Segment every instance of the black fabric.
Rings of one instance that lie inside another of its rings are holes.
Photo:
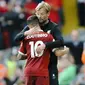
[[[23,30],[15,36],[14,41],[18,42],[23,40],[24,38],[24,32],[28,30],[29,30],[28,26],[25,26]]]
[[[85,3],[78,3],[78,12],[79,24],[81,26],[85,26]]]
[[[49,23],[41,27],[43,31],[44,30],[46,32],[48,32],[50,29],[50,32],[56,41],[52,42],[50,42],[46,43],[46,47],[49,48],[53,48],[58,47],[56,48],[64,46],[63,44],[64,42],[63,41],[63,37],[62,39],[61,33],[58,27],[58,25],[50,21],[49,22]]]
[[[60,47],[63,46],[63,38],[62,38],[61,34],[58,28],[58,25],[50,21],[49,21],[50,22],[44,25],[44,26],[41,26],[42,29],[44,32],[48,32],[50,30],[50,32],[56,41],[55,42],[48,42],[48,43],[46,43],[46,46],[47,48],[56,48],[56,47]],[[56,68],[57,68],[57,57],[55,55],[52,51],[50,55],[50,63],[49,63],[49,69],[50,69],[49,72],[50,74],[49,74],[49,77],[50,77],[50,85],[58,85],[58,72]],[[22,32],[20,32],[19,34],[16,35],[15,39],[16,41],[20,41],[23,40],[24,37],[23,33],[24,34],[24,31],[28,30],[30,28],[26,27],[23,29]],[[54,75],[57,77],[54,80],[51,75],[53,75],[53,72],[54,72]],[[54,71],[55,71],[55,72]]]
[[[6,83],[6,85],[14,85],[15,83],[19,78],[17,76],[14,81],[12,81],[9,79],[5,77],[4,79]]]
[[[5,20],[2,22],[0,22],[2,35],[5,31],[8,31],[9,37],[8,35],[9,40],[8,38],[9,46],[8,43],[6,47],[4,44],[5,49],[6,48],[10,47],[8,46],[12,47],[20,45],[13,40],[16,34],[19,33],[24,26],[24,24],[26,20],[25,14],[23,13],[17,13],[13,11],[9,10],[11,11],[9,11],[2,15],[2,16],[4,19]],[[23,17],[22,18],[19,16],[23,15]],[[4,39],[6,40],[5,37]],[[4,25],[3,23],[4,22]]]
[[[76,66],[77,65],[82,65],[81,57],[83,50],[83,42],[78,42],[78,45],[74,45],[74,43],[73,42],[69,42],[64,44],[71,49],[70,50],[70,51],[74,58]]]
[[[56,68],[55,70],[56,66],[51,66],[53,67],[49,68],[49,77],[50,85],[59,85],[58,82],[58,73]]]
[[[3,35],[0,31],[0,48],[1,50],[5,48],[4,46]]]
[[[76,72],[76,74],[79,74],[82,67],[82,65],[77,65]]]

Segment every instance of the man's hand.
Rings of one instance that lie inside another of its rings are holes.
[[[66,54],[70,53],[69,52],[69,47],[64,46],[64,50],[63,50],[65,53]]]
[[[36,50],[37,54],[40,54],[45,48],[46,46],[43,42],[43,44],[38,46]]]
[[[65,46],[63,47],[65,48],[60,48],[55,50],[55,52],[54,52],[56,56],[60,56],[60,57],[64,55],[69,53],[69,48]]]

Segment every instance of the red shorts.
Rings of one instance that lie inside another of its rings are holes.
[[[48,77],[38,76],[39,77],[35,76],[30,76],[26,78],[25,79],[25,85],[49,85],[49,78]]]

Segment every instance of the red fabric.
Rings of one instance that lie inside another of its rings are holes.
[[[36,8],[37,4],[38,3],[32,2],[30,3],[26,3],[24,6],[25,9],[30,10],[34,10]],[[27,13],[26,14],[27,19],[31,14]]]
[[[54,6],[55,7],[60,7],[58,8],[62,7],[62,0],[44,0],[44,1],[49,3],[49,4]]]
[[[47,77],[39,77],[35,76],[37,77],[33,76],[28,76],[30,77],[27,77],[25,81],[25,85],[49,85],[49,78]]]
[[[10,40],[9,33],[10,32],[7,31],[3,32],[3,38],[6,49],[7,48],[11,47],[10,46]]]
[[[63,0],[57,0],[57,4],[59,8],[61,8],[63,4],[62,1]]]
[[[1,7],[0,5],[0,12],[2,13],[6,13],[8,11],[7,7]]]
[[[59,23],[60,19],[59,18],[58,12],[56,12],[52,10],[51,11],[49,18],[54,22],[57,23]]]
[[[49,18],[54,22],[59,23],[60,20],[58,12],[59,11],[51,10]],[[61,0],[45,0],[45,2],[49,3],[51,5],[56,8],[60,8],[62,5]]]
[[[41,33],[37,33],[30,37],[27,36],[24,41],[24,42],[20,47],[20,52],[25,53],[26,53],[27,50],[27,54],[28,58],[27,56],[27,61],[26,65],[25,70],[24,72],[26,77],[29,76],[48,76],[48,71],[49,57],[49,50],[47,49],[46,48],[42,56],[40,57],[35,56],[35,58],[32,58],[31,56],[31,52],[34,52],[32,51],[31,51],[31,45],[29,45],[30,42],[32,42],[35,44],[32,44],[32,46],[35,45],[36,42],[38,41],[49,42],[53,40],[53,37],[51,35],[44,32],[39,32]],[[46,35],[44,37],[41,35]],[[43,37],[38,37],[38,36],[42,36]],[[25,46],[26,49],[24,49]],[[36,37],[33,37],[34,36]]]

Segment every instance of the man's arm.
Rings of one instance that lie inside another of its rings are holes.
[[[26,27],[19,33],[15,36],[14,40],[17,42],[19,42],[23,40],[25,36],[24,37],[24,32],[28,30],[29,30],[28,26],[24,26]]]
[[[40,53],[43,49],[48,48],[49,49],[53,49],[54,50],[56,48],[64,47],[64,44],[63,37],[62,37],[57,25],[55,25],[51,30],[51,32],[50,32],[55,40],[55,41],[45,43],[37,47],[37,50],[36,48],[37,53]],[[50,27],[52,27],[51,25]],[[53,50],[53,52],[54,52],[54,51]]]
[[[37,31],[38,30],[34,28],[30,29],[29,28],[27,25],[20,33],[16,35],[15,40],[15,41],[19,41],[18,42],[23,40],[26,36],[31,35]]]
[[[25,41],[23,40],[20,45],[20,46],[16,60],[23,60],[27,59],[27,53],[25,45]]]
[[[51,49],[56,48],[63,47],[64,45],[63,37],[62,36],[60,30],[59,30],[57,25],[56,24],[54,28],[52,28],[51,33],[55,40],[56,41],[50,42],[48,42],[44,45],[46,45],[46,48],[53,48]]]

